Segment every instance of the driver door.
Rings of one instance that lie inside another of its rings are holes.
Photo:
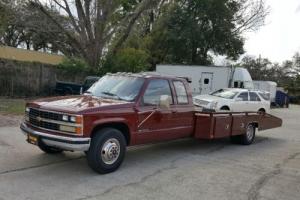
[[[158,141],[162,140],[161,136],[165,136],[168,131],[169,133],[172,126],[172,113],[171,111],[174,107],[174,102],[169,81],[162,79],[154,79],[149,81],[146,89],[141,100],[140,105],[138,109],[138,119],[137,128],[138,132],[137,139],[137,143],[141,144]],[[166,108],[158,108],[159,103],[161,95],[166,95],[169,97],[170,105],[170,109]]]

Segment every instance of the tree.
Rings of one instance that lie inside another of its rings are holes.
[[[156,5],[159,1],[157,0],[112,0],[108,1],[104,0],[77,0],[73,1],[69,0],[49,0],[49,4],[42,3],[38,0],[30,0],[32,6],[34,7],[46,16],[65,35],[67,43],[77,55],[85,59],[89,65],[95,67],[99,66],[100,61],[107,51],[109,45],[111,45],[112,40],[118,36],[118,40],[115,40],[114,45],[111,50],[115,53],[120,48],[129,35],[136,21],[144,11],[149,9]],[[62,14],[69,22],[68,28],[53,16],[49,10],[54,10]],[[59,44],[63,46],[65,44]]]
[[[268,12],[268,9],[262,0],[257,1],[249,0],[244,0],[240,1],[234,0],[203,0],[199,1],[189,0],[174,0],[173,2],[161,7],[156,13],[160,13],[153,23],[153,29],[147,34],[137,31],[137,35],[143,38],[145,42],[138,48],[145,48],[151,55],[153,65],[163,62],[171,63],[194,64],[201,64],[206,65],[211,63],[212,59],[210,53],[218,55],[225,55],[229,58],[235,60],[244,52],[243,46],[244,42],[243,33],[257,29],[264,24],[264,19]],[[151,22],[151,16],[147,19]]]

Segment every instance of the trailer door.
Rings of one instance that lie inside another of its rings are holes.
[[[213,73],[207,72],[202,72],[201,77],[200,81],[199,79],[200,85],[200,94],[208,94],[212,92],[213,88]]]

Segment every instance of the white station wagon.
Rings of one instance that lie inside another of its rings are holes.
[[[198,95],[193,98],[194,105],[204,111],[221,111],[242,112],[261,112],[268,113],[270,110],[270,94],[267,92],[246,89],[234,88],[227,88],[225,89],[221,89],[212,93],[208,95]]]

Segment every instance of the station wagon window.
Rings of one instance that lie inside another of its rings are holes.
[[[248,92],[242,92],[241,94],[240,92],[240,96],[239,94],[237,98],[241,98],[243,102],[244,101],[248,101]]]
[[[174,104],[173,103],[172,95],[169,83],[167,80],[159,79],[155,80],[151,80],[147,87],[147,88],[143,97],[143,105],[157,105],[159,104],[160,96],[163,95],[168,95],[170,100],[170,104]]]
[[[174,81],[173,83],[175,88],[176,94],[176,96],[178,104],[188,104],[188,100],[187,93],[186,89],[184,85],[181,81]]]
[[[270,93],[267,93],[259,92],[259,94],[264,100],[269,101],[270,99]]]
[[[261,100],[258,95],[254,92],[251,92],[249,93],[250,97],[250,101],[261,101]]]

